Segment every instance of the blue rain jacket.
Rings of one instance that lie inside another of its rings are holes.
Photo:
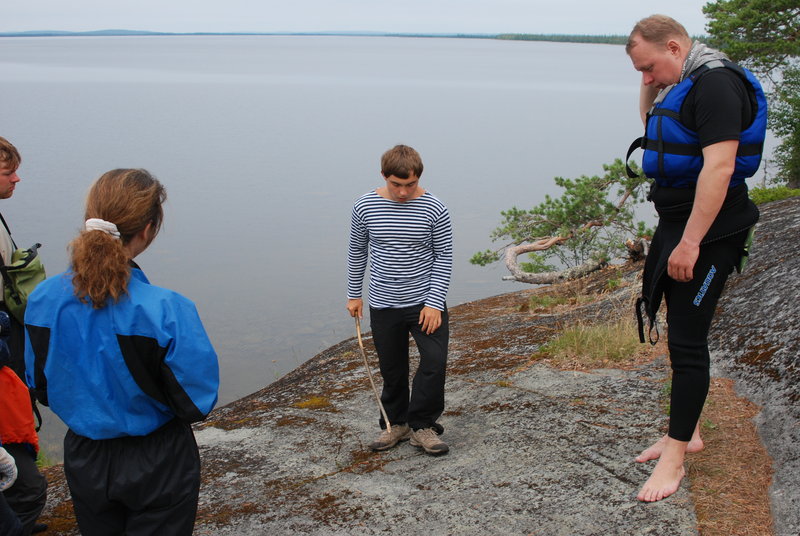
[[[93,439],[105,439],[147,435],[175,418],[191,423],[204,419],[216,404],[219,378],[217,357],[192,302],[174,291],[150,285],[142,270],[132,268],[127,294],[99,309],[79,301],[74,292],[71,272],[65,272],[40,283],[29,298],[25,319],[26,334],[26,379],[39,400],[50,407],[75,433]]]

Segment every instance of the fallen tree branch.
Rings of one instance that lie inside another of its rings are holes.
[[[558,271],[539,273],[534,273],[523,271],[517,262],[517,256],[527,253],[545,250],[565,241],[568,237],[547,237],[533,243],[507,247],[505,253],[505,264],[511,275],[502,277],[502,279],[533,284],[552,284],[582,277],[605,266],[606,262],[590,261],[579,266]]]

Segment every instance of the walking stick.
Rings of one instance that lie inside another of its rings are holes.
[[[382,416],[386,424],[386,428],[389,433],[391,433],[391,425],[382,403],[374,382],[373,377],[364,346],[363,344],[359,317],[356,314],[355,320],[358,342],[360,349],[368,375],[370,383]]]

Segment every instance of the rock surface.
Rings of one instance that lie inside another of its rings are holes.
[[[762,212],[750,261],[743,273],[732,278],[719,305],[720,310],[711,335],[712,361],[718,367],[711,372],[717,375],[726,375],[736,380],[737,393],[762,406],[762,410],[756,420],[762,440],[774,462],[774,473],[771,497],[776,536],[795,536],[800,534],[800,339],[797,326],[800,315],[800,257],[797,250],[800,240],[800,197],[760,206]]]
[[[214,411],[195,431],[203,460],[203,480],[195,535],[311,534],[315,535],[406,534],[508,535],[697,534],[696,520],[686,483],[671,499],[652,504],[640,504],[634,497],[653,465],[633,463],[633,456],[664,432],[663,384],[669,372],[664,356],[635,367],[588,370],[560,370],[546,366],[534,356],[541,345],[567,325],[600,319],[631,310],[641,265],[597,273],[586,280],[559,285],[562,294],[602,296],[588,303],[579,300],[562,310],[540,312],[528,310],[529,296],[548,289],[529,289],[451,308],[451,342],[446,411],[441,420],[452,452],[439,458],[427,455],[406,443],[384,453],[371,453],[366,446],[377,433],[378,411],[355,339],[334,346],[261,391]],[[756,251],[745,275],[732,278],[732,283],[756,290],[766,306],[753,308],[742,298],[748,313],[735,314],[741,288],[730,292],[714,339],[715,359],[730,364],[721,372],[737,376],[744,392],[764,405],[759,424],[774,457],[776,480],[773,489],[777,536],[795,534],[798,489],[797,450],[797,337],[791,337],[791,317],[774,325],[786,301],[770,303],[777,275],[789,265],[797,282],[797,215],[775,229],[793,228],[795,242],[785,244],[786,257],[776,268],[767,268],[767,252]],[[45,516],[54,534],[76,534],[69,498],[59,467],[49,470],[50,498]],[[763,208],[760,241],[774,240],[767,222],[788,208]],[[783,296],[794,291],[793,307],[797,307],[796,284],[781,286]],[[749,358],[748,348],[768,348],[760,359]],[[377,367],[370,338],[364,338],[373,368]]]
[[[603,527],[626,527],[626,534],[694,533],[696,521],[685,489],[675,500],[654,505],[637,504],[635,495],[649,468],[633,463],[632,456],[648,440],[659,436],[664,413],[657,397],[665,371],[662,361],[630,371],[599,370],[588,373],[555,370],[531,361],[531,354],[565,319],[518,311],[530,293],[522,292],[453,309],[453,343],[447,390],[447,411],[441,420],[452,451],[447,456],[431,457],[406,443],[385,453],[370,453],[365,445],[377,434],[377,410],[355,342],[348,340],[322,354],[277,385],[220,410],[196,432],[208,471],[197,534],[465,534],[517,534],[588,535],[606,531]],[[584,318],[605,314],[605,299],[571,313]],[[630,286],[611,299],[627,300]]]
[[[195,431],[203,461],[203,480],[196,535],[330,534],[499,534],[588,535],[614,533],[635,535],[696,534],[695,514],[685,485],[672,500],[646,505],[634,498],[653,465],[634,463],[633,456],[662,434],[665,417],[661,392],[668,370],[664,357],[630,370],[602,369],[585,372],[552,369],[531,358],[541,345],[569,323],[603,318],[630,307],[640,266],[629,266],[619,277],[621,284],[615,292],[605,292],[609,272],[561,287],[568,293],[602,296],[600,300],[568,307],[560,314],[530,312],[527,306],[532,289],[454,307],[451,311],[451,341],[446,411],[441,420],[452,452],[441,457],[428,456],[406,442],[385,453],[373,453],[365,446],[378,434],[378,411],[355,339],[334,346],[261,391],[214,411]],[[71,534],[68,502],[50,501],[51,523],[65,534]],[[53,497],[67,498],[62,481],[51,474]],[[369,335],[364,339],[372,366],[377,367]]]

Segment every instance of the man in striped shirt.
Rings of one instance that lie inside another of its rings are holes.
[[[379,422],[383,432],[369,447],[378,451],[386,450],[407,439],[430,454],[445,454],[450,448],[438,437],[444,429],[437,421],[444,409],[444,388],[449,332],[446,299],[452,268],[452,230],[447,207],[437,198],[418,184],[424,167],[419,154],[412,147],[398,145],[383,154],[380,169],[386,184],[363,195],[355,203],[352,214],[348,255],[348,310],[351,316],[363,317],[362,285],[369,257],[370,274],[368,287],[371,327],[383,381],[382,402],[392,426],[392,433],[388,432],[382,417]],[[420,363],[409,391],[409,334],[414,337],[420,354]]]

